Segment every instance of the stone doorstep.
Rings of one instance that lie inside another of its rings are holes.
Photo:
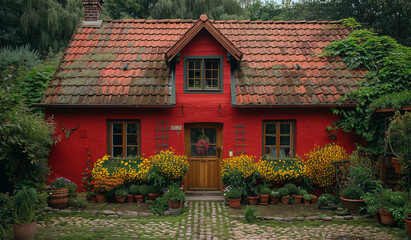
[[[211,202],[224,202],[224,200],[225,200],[223,196],[186,196],[186,200],[187,202],[194,201]]]

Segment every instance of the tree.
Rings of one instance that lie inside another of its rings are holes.
[[[22,14],[22,0],[0,0],[0,22],[2,23],[0,26],[0,46],[14,46],[12,47],[23,45],[24,41],[22,37],[22,31],[20,25],[20,18]]]
[[[110,16],[111,17],[115,19],[128,18],[138,18],[140,14],[140,7],[139,0],[106,0],[106,1],[103,6],[106,8]]]
[[[246,9],[248,11],[248,15],[250,19],[250,20],[254,21],[257,20],[261,20],[265,21],[277,19],[280,14],[282,13],[282,9],[280,5],[279,5],[274,2],[267,2],[263,3],[259,0],[252,4],[248,5]]]
[[[20,23],[23,31],[23,37],[26,38],[33,48],[38,50],[42,55],[46,55],[51,50],[55,52],[62,51],[66,46],[73,33],[74,29],[83,13],[82,2],[81,0],[67,0],[65,6],[58,2],[53,0],[23,0],[23,13],[20,19]],[[63,0],[59,2],[65,3]]]

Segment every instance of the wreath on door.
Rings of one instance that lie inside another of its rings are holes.
[[[203,135],[199,137],[197,142],[196,147],[198,154],[203,155],[208,151],[209,147],[209,138],[207,136]]]

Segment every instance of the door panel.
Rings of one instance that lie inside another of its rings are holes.
[[[190,168],[187,180],[187,190],[221,190],[220,171],[219,167],[220,159],[220,151],[222,144],[222,126],[219,124],[190,124],[185,126],[185,142],[186,154],[189,158]],[[208,144],[209,148],[207,149],[201,148],[201,144],[197,145],[200,139],[204,139]]]

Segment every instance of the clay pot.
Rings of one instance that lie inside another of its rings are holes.
[[[360,208],[361,207],[365,205],[365,200],[362,199],[358,200],[351,199],[347,199],[343,197],[340,197],[340,198],[342,201],[342,206],[344,209],[348,209],[350,213],[358,213],[358,212]]]
[[[394,218],[392,214],[393,213],[382,211],[384,210],[379,209],[378,211],[380,215],[381,223],[381,224],[388,225],[393,225],[395,223]]]
[[[376,223],[380,223],[381,222],[379,214],[378,213],[374,215],[373,218]]]
[[[306,205],[310,205],[311,204],[311,200],[308,200],[304,199],[305,206]]]
[[[103,194],[96,194],[96,197],[97,203],[105,203],[106,201],[106,196]]]
[[[294,199],[295,203],[300,204],[301,204],[303,197],[304,196],[293,194],[292,196]]]
[[[398,158],[392,158],[392,160],[394,167],[396,173],[399,174],[401,173],[402,165],[400,163]]]
[[[96,195],[94,194],[92,195],[90,195],[90,200],[94,203],[98,202],[97,201]]]
[[[272,204],[277,205],[279,203],[280,199],[280,197],[275,197],[271,196],[270,199]]]
[[[405,224],[407,228],[408,232],[408,236],[411,237],[411,214],[407,214],[405,218]]]
[[[168,200],[168,205],[169,209],[181,209],[182,205],[181,201],[177,200]]]
[[[129,203],[133,203],[134,201],[134,195],[130,194],[128,196],[127,194],[126,202]]]
[[[48,200],[50,207],[59,209],[63,209],[68,207],[68,188],[59,188],[61,189],[56,189],[52,190],[52,193]]]
[[[134,197],[137,203],[143,203],[145,199],[144,195],[134,195]]]
[[[259,194],[259,201],[260,205],[268,205],[270,197],[270,195],[268,194]]]
[[[148,200],[154,200],[160,196],[162,194],[158,193],[148,193]]]
[[[317,201],[318,197],[314,196],[311,200],[311,204],[315,204]]]
[[[14,235],[16,240],[20,240],[33,239],[35,235],[36,231],[36,221],[33,222],[28,224],[18,224],[14,223],[13,229],[14,231]]]
[[[258,201],[258,196],[247,196],[248,204],[251,205],[257,205]]]
[[[127,197],[127,195],[115,195],[115,197],[116,201],[120,203],[124,203]]]
[[[229,198],[228,200],[231,208],[239,209],[240,207],[241,198],[235,199]]]
[[[282,197],[281,198],[281,203],[284,204],[288,204],[289,199],[289,195],[286,196]]]

